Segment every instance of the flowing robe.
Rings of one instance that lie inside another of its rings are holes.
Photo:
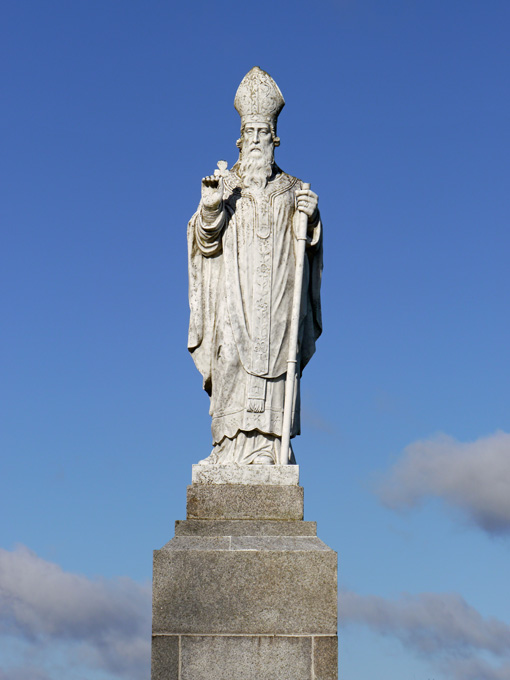
[[[210,396],[213,443],[217,448],[227,438],[232,441],[241,433],[260,433],[270,439],[281,438],[290,326],[295,274],[295,237],[294,222],[297,214],[295,191],[302,188],[301,181],[276,169],[266,188],[251,191],[243,188],[235,165],[224,179],[223,205],[212,224],[205,222],[199,206],[188,227],[190,321],[188,347],[203,378],[204,388]],[[320,285],[322,266],[322,229],[318,213],[310,227],[305,263],[299,334],[298,376],[291,437],[299,433],[299,376],[315,350],[315,342],[321,332]],[[245,452],[228,462],[253,462]]]

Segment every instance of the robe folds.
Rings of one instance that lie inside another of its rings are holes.
[[[213,442],[216,447],[226,438],[233,441],[240,432],[250,436],[261,434],[272,440],[281,436],[292,302],[295,277],[295,254],[296,242],[294,224],[297,215],[295,191],[302,188],[301,181],[277,169],[264,189],[250,190],[243,187],[235,165],[225,176],[223,204],[212,224],[206,223],[199,208],[188,224],[189,288],[190,318],[188,348],[203,379],[203,386],[210,396]],[[300,321],[297,384],[291,436],[299,435],[299,379],[303,369],[315,351],[315,342],[321,332],[320,286],[322,267],[322,229],[319,214],[310,225],[305,262]]]

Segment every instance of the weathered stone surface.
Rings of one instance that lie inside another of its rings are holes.
[[[289,515],[302,514],[302,488],[295,485],[264,485],[194,484],[188,491],[188,512],[215,513],[221,517],[235,515],[229,519],[191,519],[176,523],[176,536],[154,555],[153,604],[153,680],[297,680],[336,680],[336,633],[337,621],[336,554],[316,536],[316,524],[295,519],[236,519],[235,514]]]
[[[180,680],[312,680],[311,664],[311,637],[301,637],[245,636],[240,637],[218,636],[182,636],[181,643],[182,666]]]
[[[178,550],[231,550],[231,537],[227,536],[176,536],[167,543],[163,549]]]
[[[152,644],[151,680],[337,680],[337,636],[290,636],[238,635],[234,636],[210,635],[153,635]]]
[[[336,635],[337,622],[336,553],[330,549],[306,550],[285,549],[281,550],[178,550],[162,549],[154,553],[153,606],[153,633],[242,634],[316,634]]]
[[[317,531],[316,522],[310,521],[289,520],[285,521],[275,520],[177,520],[175,524],[175,536],[315,536]]]
[[[314,680],[338,680],[338,640],[337,636],[319,636],[313,638]]]
[[[273,485],[299,485],[299,465],[278,466],[272,465],[215,465],[211,464],[203,465],[192,465],[192,484],[237,484],[258,485],[262,484]]]
[[[308,550],[313,551],[332,551],[327,545],[317,537],[297,536],[236,536],[231,538],[230,550],[247,550],[270,551],[304,551]]]
[[[205,550],[258,551],[304,551],[308,550],[315,551],[327,551],[331,550],[325,543],[315,536],[227,536],[223,537],[197,536],[176,536],[164,546],[163,550]]]
[[[151,666],[151,680],[179,680],[179,636],[153,636],[152,641]]]
[[[187,519],[260,519],[303,520],[303,488],[298,486],[254,485],[213,485],[198,484],[187,487]]]

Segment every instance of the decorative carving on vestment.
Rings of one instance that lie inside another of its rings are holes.
[[[225,197],[227,208],[237,226],[231,225],[230,236],[224,245],[232,255],[227,264],[231,281],[239,281],[238,248],[250,247],[252,259],[250,300],[228,288],[226,292],[231,320],[235,318],[232,327],[243,365],[249,374],[246,396],[246,407],[256,421],[256,414],[265,412],[266,383],[269,372],[270,360],[274,246],[275,212],[275,198],[293,188],[298,180],[280,172],[263,190],[241,189],[241,181],[234,169],[225,179]]]
[[[243,300],[239,289],[239,295],[229,288],[226,292],[230,316],[236,319],[232,326],[243,365],[251,377],[248,387],[248,398],[263,399],[263,396],[255,396],[264,392],[264,386],[256,377],[263,378],[268,375],[270,359],[271,318],[272,314],[271,304],[274,245],[274,202],[276,197],[294,187],[298,180],[283,173],[278,174],[263,190],[255,192],[240,188],[241,182],[234,169],[225,180],[225,197],[229,213],[243,225],[250,225],[251,245],[251,252],[253,256],[253,271],[251,300]],[[238,256],[238,247],[245,245],[241,239],[248,238],[244,229],[234,229],[224,247],[229,249],[232,257],[228,258],[226,265],[230,281],[239,281]]]
[[[245,197],[252,202],[254,210],[254,217],[253,232],[254,246],[253,250],[254,260],[253,264],[254,270],[252,297],[252,317],[250,326],[252,337],[252,357],[251,368],[256,375],[264,375],[268,373],[271,306],[272,259],[273,249],[273,234],[271,221],[269,199],[261,193],[255,196],[249,195]]]

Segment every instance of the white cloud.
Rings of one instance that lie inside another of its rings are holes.
[[[25,547],[21,546],[12,551],[0,549],[0,632],[36,644],[43,642],[46,648],[51,648],[50,642],[57,644],[66,643],[69,659],[76,663],[120,675],[127,680],[141,680],[149,675],[150,623],[150,588],[126,578],[114,580],[89,579],[82,575],[65,572],[57,565],[42,559]],[[10,672],[9,678],[29,677],[23,667]]]
[[[485,618],[456,593],[426,593],[415,596],[405,595],[394,601],[375,596],[364,596],[344,590],[340,595],[339,612],[342,625],[363,624],[379,634],[396,637],[407,648],[426,659],[449,677],[460,680],[510,680],[510,625],[493,618]],[[486,660],[488,654],[496,663]]]
[[[415,506],[427,497],[436,497],[461,510],[471,522],[488,533],[497,534],[510,533],[510,434],[500,431],[492,435],[467,443],[459,442],[449,436],[441,435],[433,439],[414,442],[406,448],[402,457],[385,477],[378,490],[378,494],[383,503],[389,507],[397,509]]]

